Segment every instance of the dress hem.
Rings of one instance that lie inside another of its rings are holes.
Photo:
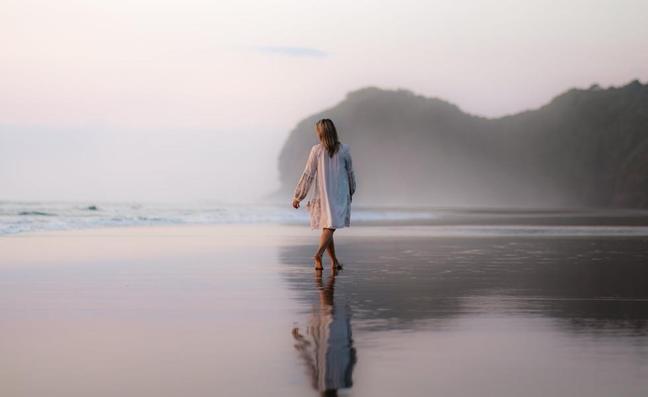
[[[346,225],[337,226],[321,225],[317,225],[315,226],[311,225],[311,230],[317,230],[325,228],[339,229],[344,228],[349,228],[350,226],[350,224]]]

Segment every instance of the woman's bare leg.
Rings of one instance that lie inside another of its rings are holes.
[[[341,267],[338,260],[336,256],[334,242],[334,238],[331,234],[331,238],[327,248],[327,252],[329,256],[331,261],[331,265],[333,268],[340,269]]]
[[[320,244],[313,258],[316,264],[315,269],[322,269],[322,257],[323,253],[327,248],[332,238],[335,229],[323,228],[322,233],[320,237]]]

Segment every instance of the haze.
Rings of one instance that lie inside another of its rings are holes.
[[[648,80],[648,2],[642,1],[408,1],[281,1],[277,2],[233,1],[4,1],[0,9],[0,199],[33,200],[198,200],[251,201],[278,187],[277,154],[289,131],[302,118],[335,105],[349,91],[366,86],[410,89],[423,95],[443,98],[474,114],[495,117],[541,106],[555,95],[571,87],[621,85],[632,79]]]

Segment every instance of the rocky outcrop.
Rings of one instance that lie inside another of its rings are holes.
[[[539,207],[609,207],[648,208],[648,86],[636,80],[624,86],[604,88],[594,85],[587,89],[571,89],[556,97],[543,107],[513,115],[494,119],[472,115],[441,99],[424,97],[407,90],[387,90],[371,87],[351,92],[338,105],[303,119],[291,132],[279,156],[280,188],[272,198],[288,200],[303,169],[310,146],[316,142],[314,123],[323,116],[335,120],[342,141],[349,144],[354,160],[358,189],[353,203],[369,205],[500,206]]]

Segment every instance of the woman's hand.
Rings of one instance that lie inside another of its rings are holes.
[[[300,201],[296,199],[293,199],[292,204],[292,206],[296,209],[298,209],[300,205]]]

